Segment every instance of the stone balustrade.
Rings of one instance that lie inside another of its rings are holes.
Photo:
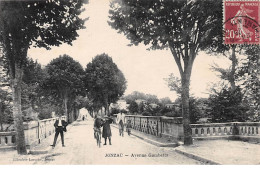
[[[192,134],[193,137],[204,137],[223,136],[235,135],[248,136],[260,136],[259,131],[260,127],[260,123],[258,122],[231,122],[229,123],[217,123],[197,124],[191,124]]]
[[[13,131],[14,132],[0,132],[0,146],[1,148],[8,147],[15,147],[16,143],[15,134],[17,133]]]
[[[176,117],[152,116],[128,115],[126,115],[126,123],[129,119],[131,122],[132,129],[148,134],[161,137],[170,137],[176,140],[183,140],[184,133],[183,130],[182,117]],[[259,130],[260,128],[260,122],[231,122],[229,123],[215,123],[195,124],[191,124],[192,133],[192,137],[196,139],[197,138],[220,138],[234,136],[246,137],[248,136],[258,138],[260,138]]]
[[[51,118],[49,119],[40,120],[38,121],[24,122],[24,126],[25,140],[27,146],[35,145],[36,144],[41,143],[41,141],[51,135],[55,132],[54,124],[57,118]],[[0,147],[15,147],[16,145],[15,134],[17,133],[14,131],[10,132],[0,132]],[[62,118],[62,119],[66,120],[67,119],[64,115]]]
[[[172,118],[174,117],[154,116],[150,116],[130,115],[126,115],[126,123],[129,119],[131,122],[132,129],[148,134],[150,134],[156,136],[163,137],[161,136],[171,137],[177,140],[179,140],[183,139],[183,134],[182,117],[178,117]]]

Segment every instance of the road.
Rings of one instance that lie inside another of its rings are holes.
[[[172,147],[158,147],[147,143],[133,136],[124,135],[124,137],[120,137],[117,129],[111,126],[112,132],[112,145],[102,145],[100,149],[96,144],[96,142],[93,136],[93,119],[88,119],[90,120],[77,122],[65,135],[65,143],[66,147],[61,147],[61,142],[53,149],[39,161],[34,162],[34,164],[64,164],[83,165],[87,164],[104,165],[104,164],[108,165],[135,164],[133,165],[146,164],[144,165],[151,164],[157,165],[160,164],[203,164],[200,162],[192,159],[177,153],[176,153]],[[102,144],[105,142],[102,138]]]

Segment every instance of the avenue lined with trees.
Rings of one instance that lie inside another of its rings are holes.
[[[92,117],[101,110],[107,115],[112,115],[121,112],[137,115],[154,116],[183,117],[184,139],[184,145],[192,145],[192,140],[190,124],[199,122],[201,118],[207,118],[212,122],[231,122],[260,121],[260,84],[259,80],[260,70],[260,49],[258,45],[230,46],[224,46],[222,35],[222,2],[211,0],[206,1],[198,0],[194,1],[142,0],[114,0],[110,5],[109,25],[114,29],[122,33],[131,41],[131,45],[143,44],[149,46],[149,50],[164,49],[169,49],[178,68],[180,77],[176,73],[170,74],[168,78],[163,78],[170,90],[176,92],[178,98],[173,101],[167,97],[159,99],[156,95],[135,91],[131,94],[125,95],[127,87],[127,79],[109,54],[98,54],[84,67],[70,55],[62,54],[44,66],[29,58],[27,54],[29,48],[34,46],[49,49],[53,46],[58,46],[64,43],[71,44],[79,36],[77,31],[85,28],[84,24],[87,19],[79,18],[83,11],[83,6],[89,2],[85,0],[57,0],[53,1],[0,1],[0,69],[1,82],[0,93],[0,130],[4,131],[3,124],[14,124],[15,126],[18,154],[27,154],[26,149],[23,122],[38,119],[51,118],[53,112],[57,115],[66,115],[70,124],[79,117],[79,109],[86,108]],[[231,67],[227,69],[214,65],[212,70],[221,78],[220,86],[212,85],[208,98],[198,98],[190,94],[190,85],[193,63],[201,50],[213,56],[222,55],[228,56],[231,62]],[[110,106],[123,99],[128,106],[124,111]],[[39,113],[34,117],[27,113]],[[240,59],[240,55],[244,55],[245,59]]]

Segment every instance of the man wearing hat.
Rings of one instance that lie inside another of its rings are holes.
[[[61,135],[62,146],[65,147],[64,140],[64,130],[66,133],[66,130],[67,132],[66,127],[68,124],[66,121],[62,120],[62,116],[58,116],[60,117],[55,121],[54,125],[55,129],[55,135],[53,145],[50,145],[54,148],[56,144],[57,139],[59,134]]]
[[[102,137],[103,137],[105,141],[104,145],[107,145],[107,137],[109,140],[109,145],[113,145],[111,143],[111,136],[112,136],[110,124],[114,121],[113,120],[111,117],[105,116],[104,118],[105,122],[103,124],[103,128]]]

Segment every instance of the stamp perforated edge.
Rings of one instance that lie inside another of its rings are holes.
[[[259,45],[260,47],[260,38],[258,43],[254,42],[249,43],[247,42],[242,44],[234,43],[230,43],[226,44],[225,41],[225,20],[226,16],[225,9],[226,11],[225,6],[225,2],[239,2],[237,1],[246,2],[257,2],[259,3],[258,8],[258,18],[260,18],[260,1],[258,0],[222,0],[222,15],[223,19],[222,17],[223,34],[222,37],[223,35],[223,41],[222,43],[226,45]],[[260,23],[258,24],[259,26],[260,28]]]

